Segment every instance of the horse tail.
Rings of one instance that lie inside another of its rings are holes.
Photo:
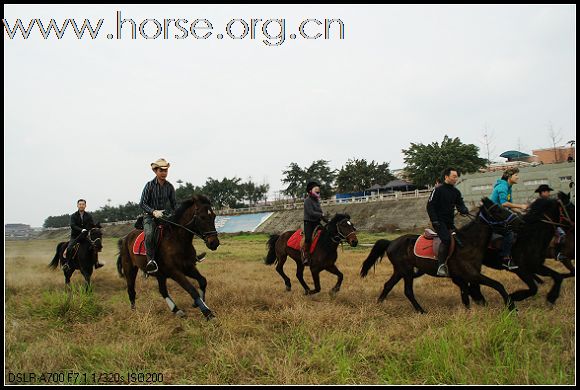
[[[123,277],[124,275],[122,267],[122,260],[123,244],[123,240],[122,238],[118,240],[118,242],[119,254],[117,260],[117,270],[120,277]]]
[[[62,243],[58,243],[56,249],[56,253],[52,260],[48,266],[50,268],[54,270],[55,269],[58,267],[60,260],[60,255],[59,251],[61,244]]]
[[[274,264],[277,260],[277,257],[275,251],[275,246],[277,241],[280,236],[274,234],[269,237],[267,244],[268,250],[268,251],[267,255],[264,261],[266,265],[270,265]]]
[[[381,239],[376,242],[367,258],[363,263],[362,268],[360,272],[361,277],[365,277],[372,266],[373,267],[378,261],[382,260],[382,259],[391,242],[391,241],[385,239]]]

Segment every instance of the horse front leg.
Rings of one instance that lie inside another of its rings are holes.
[[[538,274],[545,276],[549,276],[553,278],[554,284],[550,290],[547,296],[547,300],[552,304],[554,304],[560,294],[561,284],[565,276],[553,270],[542,264],[538,270]]]
[[[201,299],[205,301],[206,292],[207,284],[207,279],[202,275],[201,274],[195,265],[193,265],[193,267],[187,270],[186,275],[190,277],[195,279],[199,283],[200,289],[200,295]],[[195,303],[194,302],[193,307],[197,307]]]
[[[321,291],[320,279],[319,274],[322,271],[316,266],[311,265],[310,268],[314,283],[314,290],[310,290],[305,294],[310,295],[315,294]]]
[[[207,306],[200,296],[197,290],[193,284],[187,279],[186,275],[179,271],[175,271],[171,277],[183,288],[189,293],[193,300],[195,304],[201,311],[207,320],[209,320],[215,317],[211,310]]]
[[[332,266],[326,269],[329,272],[337,276],[338,278],[336,285],[331,289],[331,294],[336,294],[340,289],[343,279],[343,273],[337,268],[335,264],[332,265]]]
[[[159,287],[159,291],[162,296],[166,302],[173,314],[179,317],[185,317],[185,312],[178,308],[173,299],[169,296],[166,282],[168,278],[161,276],[157,277]]]

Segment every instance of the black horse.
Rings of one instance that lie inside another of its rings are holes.
[[[201,275],[197,269],[194,259],[198,258],[192,242],[194,235],[201,237],[209,249],[216,250],[220,244],[217,232],[215,228],[215,214],[208,198],[202,195],[193,195],[192,198],[181,203],[174,215],[167,223],[164,228],[163,238],[160,242],[157,252],[159,261],[159,270],[153,275],[157,277],[160,293],[174,314],[182,317],[185,313],[178,308],[168,293],[167,286],[167,278],[175,280],[184,289],[188,292],[194,301],[194,307],[199,307],[206,319],[212,319],[214,315],[204,302],[207,283],[206,278]],[[127,284],[127,289],[131,305],[131,309],[135,309],[135,301],[136,297],[135,284],[136,278],[139,268],[145,269],[147,261],[146,256],[133,253],[133,244],[141,232],[140,230],[133,230],[118,242],[120,252],[117,261],[117,268],[120,276],[125,276]],[[201,289],[200,293],[187,277],[195,278],[198,282]]]
[[[463,247],[457,247],[447,262],[451,279],[460,288],[463,305],[469,306],[469,300],[468,283],[482,284],[490,287],[499,292],[510,310],[516,308],[502,284],[482,274],[481,269],[483,258],[492,233],[491,223],[517,224],[518,222],[508,210],[496,205],[489,198],[483,198],[480,208],[475,219],[458,230],[457,235],[463,243]],[[386,254],[393,265],[394,273],[390,279],[384,284],[384,288],[378,299],[379,303],[384,301],[391,290],[400,280],[404,278],[405,286],[404,293],[418,312],[426,313],[415,298],[413,291],[414,268],[418,269],[419,275],[426,274],[436,277],[437,269],[437,261],[422,258],[414,255],[414,247],[419,235],[407,234],[392,241],[386,240],[378,240],[364,262],[360,273],[361,277],[365,277],[370,269]]]
[[[94,266],[97,262],[98,258],[98,254],[102,249],[102,233],[100,224],[97,223],[85,233],[81,233],[77,241],[78,247],[76,246],[70,249],[74,251],[71,263],[71,268],[67,271],[63,270],[65,278],[65,285],[70,286],[70,279],[75,270],[79,269],[85,280],[86,290],[90,289],[90,281]],[[49,265],[50,269],[56,269],[59,264],[64,264],[65,260],[64,253],[68,245],[68,241],[57,244],[55,256]]]
[[[521,219],[524,223],[514,230],[517,234],[517,238],[512,248],[512,258],[519,267],[513,271],[529,288],[515,291],[509,297],[515,301],[520,301],[537,294],[538,290],[536,282],[537,275],[548,276],[555,281],[547,296],[548,301],[553,304],[559,296],[562,282],[564,278],[571,275],[562,275],[544,264],[550,243],[554,236],[556,227],[561,225],[561,221],[565,214],[561,206],[561,201],[554,199],[540,199],[534,201],[529,207],[527,212]],[[497,249],[488,247],[483,264],[494,269],[506,269],[502,266]],[[485,299],[481,293],[479,284],[470,282],[469,291],[471,296],[479,303],[485,303]]]
[[[301,260],[301,254],[299,250],[293,249],[287,246],[288,239],[293,235],[295,231],[287,231],[279,235],[271,235],[267,243],[268,251],[264,264],[271,265],[277,262],[276,270],[281,276],[285,283],[287,292],[291,290],[291,284],[290,280],[283,270],[284,265],[288,255],[297,263],[297,271],[296,275],[300,283],[304,289],[306,295],[317,293],[321,291],[319,273],[324,270],[336,275],[338,278],[337,284],[332,288],[331,293],[337,293],[340,289],[343,278],[343,274],[338,269],[335,264],[338,256],[337,249],[340,242],[347,241],[350,246],[355,247],[359,243],[355,233],[356,229],[352,223],[348,214],[336,214],[324,228],[314,251],[311,256],[311,263],[310,268],[315,286],[315,290],[311,290],[304,280],[303,276],[304,266]]]

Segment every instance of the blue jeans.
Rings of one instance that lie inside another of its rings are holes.
[[[143,227],[145,239],[144,238],[146,248],[146,252],[148,260],[154,259],[155,253],[155,232],[157,224],[154,218],[150,214],[145,214],[143,220]]]
[[[502,258],[509,256],[510,256],[513,243],[514,239],[514,233],[511,231],[507,231],[505,235],[503,235],[503,240],[501,248],[499,253]]]

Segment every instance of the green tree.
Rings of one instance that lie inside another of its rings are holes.
[[[225,178],[221,181],[209,177],[202,189],[202,193],[208,197],[212,203],[213,206],[217,209],[227,206],[231,208],[241,207],[245,206],[239,202],[243,199],[243,190],[240,184],[241,178],[235,177],[231,179]]]
[[[349,159],[345,165],[340,170],[336,178],[337,191],[343,193],[363,191],[375,184],[384,185],[395,178],[391,173],[389,169],[389,163],[375,163],[374,160],[369,163],[364,159]]]
[[[46,218],[43,224],[44,229],[45,228],[56,228],[70,226],[70,214],[63,214],[65,215],[55,216],[50,216]]]
[[[176,200],[178,204],[188,199],[190,199],[193,194],[202,194],[203,192],[202,188],[198,186],[194,186],[192,183],[186,182],[185,185],[180,185],[180,187],[176,189]]]
[[[486,165],[486,160],[478,156],[479,148],[472,144],[463,144],[458,137],[451,139],[446,134],[440,146],[438,142],[434,142],[428,145],[411,143],[410,148],[401,150],[405,156],[404,161],[406,164],[405,170],[415,186],[433,185],[436,178],[440,178],[443,170],[448,167],[453,167],[457,169],[462,173],[471,173]]]
[[[333,195],[333,184],[337,171],[330,169],[328,160],[318,160],[313,162],[308,168],[302,168],[296,163],[291,163],[287,170],[283,171],[284,178],[281,180],[288,186],[281,192],[290,196],[294,199],[301,198],[305,195],[305,190],[307,182],[312,181],[317,181],[321,186],[321,195],[323,198],[327,198]]]
[[[241,184],[241,187],[243,195],[243,199],[246,199],[249,203],[250,206],[257,203],[257,202],[265,197],[270,188],[268,184],[256,185],[251,179],[246,182]]]

